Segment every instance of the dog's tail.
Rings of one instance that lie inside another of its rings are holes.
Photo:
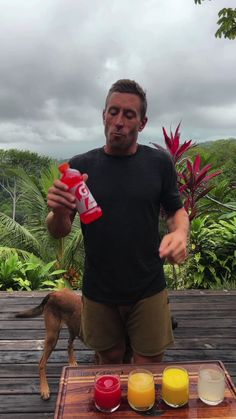
[[[44,308],[47,302],[50,297],[50,294],[48,294],[42,301],[39,305],[31,309],[21,312],[18,313],[14,316],[17,318],[29,318],[36,317],[42,315]]]

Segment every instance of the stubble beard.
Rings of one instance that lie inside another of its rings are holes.
[[[124,136],[118,137],[120,138],[115,138],[107,133],[105,133],[106,139],[106,148],[109,150],[114,151],[114,154],[126,154],[126,153],[128,150],[134,147],[136,150],[135,144],[137,146],[137,138],[131,139]]]

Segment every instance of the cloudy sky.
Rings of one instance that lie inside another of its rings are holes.
[[[236,41],[215,38],[217,14],[222,7],[233,7],[234,0],[222,0],[206,1],[196,6],[193,0],[0,0],[0,149],[14,148],[38,152],[40,154],[63,158],[103,145],[104,139],[101,115],[107,90],[114,81],[121,78],[131,78],[139,82],[147,92],[149,123],[140,137],[140,143],[147,144],[151,141],[163,144],[162,126],[173,130],[181,119],[181,140],[192,139],[197,142],[236,136],[236,96],[235,79],[236,57]]]

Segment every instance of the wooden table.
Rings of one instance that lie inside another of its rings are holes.
[[[213,418],[236,419],[236,391],[229,375],[222,362],[218,361],[205,361],[201,362],[171,363],[149,364],[141,366],[149,370],[154,374],[156,386],[156,402],[154,406],[150,411],[143,413],[136,412],[131,409],[127,401],[127,380],[129,372],[135,368],[135,365],[89,366],[69,367],[64,367],[61,378],[54,419],[97,418],[134,418],[140,416],[148,416],[177,419],[187,418],[192,419],[196,418],[201,419]],[[97,411],[94,405],[93,396],[93,385],[95,373],[99,371],[106,371],[110,370],[121,373],[122,399],[121,405],[118,410],[109,415]],[[182,407],[177,409],[167,406],[161,399],[161,389],[162,375],[163,369],[168,365],[180,365],[187,369],[189,373],[190,383],[190,393],[188,405]],[[203,364],[207,366],[216,365],[223,369],[226,375],[226,384],[225,397],[223,402],[217,406],[209,406],[203,403],[197,396],[197,380],[199,367]]]

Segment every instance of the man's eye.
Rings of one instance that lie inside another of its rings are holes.
[[[109,113],[112,115],[116,115],[118,111],[116,111],[118,110],[113,108],[109,110]]]
[[[126,116],[128,119],[132,119],[134,116],[135,115],[131,112],[127,112],[126,115]]]

